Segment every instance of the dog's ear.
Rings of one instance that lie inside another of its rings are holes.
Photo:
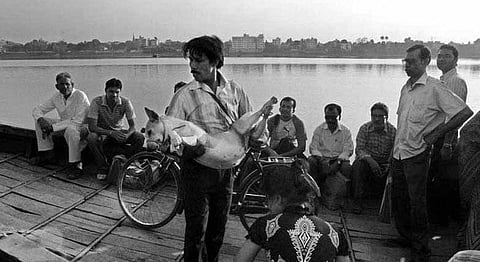
[[[145,106],[145,111],[149,119],[149,120],[154,121],[160,120],[159,119],[159,115],[155,112],[154,111],[149,109],[146,107]]]

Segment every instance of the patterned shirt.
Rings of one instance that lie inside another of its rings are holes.
[[[357,134],[356,141],[356,147],[355,151],[357,159],[361,159],[365,157],[369,156],[378,162],[382,163],[386,163],[391,155],[394,143],[395,138],[396,128],[391,124],[387,121],[384,129],[380,131],[376,131],[372,122],[371,121],[362,125],[359,130]]]
[[[445,122],[445,119],[450,119],[468,106],[457,96],[447,89],[444,83],[439,80],[429,76],[425,72],[416,82],[412,84],[408,82],[402,87],[397,114],[397,131],[395,139],[393,157],[398,160],[411,158],[418,155],[426,150],[427,145],[423,139],[424,135],[428,134],[432,131],[439,125]]]
[[[256,220],[250,229],[247,238],[253,242],[266,250],[267,260],[274,262],[295,261],[310,262],[334,261],[337,256],[348,256],[349,254],[347,241],[342,231],[334,228],[331,224],[323,220],[318,217],[307,213],[292,211],[285,211],[284,213],[267,215]]]
[[[319,126],[314,131],[311,143],[309,147],[310,153],[312,155],[331,158],[337,158],[348,160],[353,153],[354,148],[351,133],[349,129],[343,125],[339,123],[337,129],[333,133],[329,130],[326,121]]]
[[[62,94],[58,92],[49,99],[44,103],[35,107],[32,114],[36,122],[40,117],[44,117],[47,113],[55,109],[56,109],[61,121],[53,124],[52,125],[54,131],[58,131],[63,130],[72,125],[79,126],[84,122],[90,104],[87,95],[82,91],[74,88],[70,96],[66,100]]]
[[[440,80],[444,81],[448,89],[450,90],[457,95],[465,102],[466,102],[467,94],[467,86],[465,80],[458,75],[456,68],[454,68],[449,71],[440,77]]]
[[[176,92],[173,97],[167,110],[166,115],[189,121],[204,129],[208,134],[215,134],[226,131],[230,128],[232,122],[238,119],[244,114],[253,110],[248,97],[242,88],[238,84],[233,81],[228,81],[221,72],[217,71],[219,76],[220,84],[217,88],[216,92],[216,96],[224,106],[228,113],[228,117],[211,95],[213,92],[209,86],[194,80],[189,83]]]
[[[131,120],[136,117],[133,106],[129,99],[125,97],[120,97],[119,102],[114,106],[113,110],[109,107],[107,103],[106,97],[105,95],[99,96],[93,99],[88,114],[88,118],[97,119],[97,126],[104,129],[113,130],[120,130],[125,128],[123,119],[125,115],[127,120]]]

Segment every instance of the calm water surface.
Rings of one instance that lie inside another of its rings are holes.
[[[375,102],[382,101],[390,107],[390,122],[396,125],[396,111],[401,87],[407,79],[400,59],[332,59],[310,58],[226,58],[225,65],[222,70],[227,77],[235,80],[242,85],[248,94],[255,108],[259,108],[261,104],[272,96],[278,97],[291,96],[297,100],[296,115],[304,120],[309,141],[315,128],[323,119],[323,108],[327,103],[336,102],[343,107],[341,122],[350,128],[354,137],[362,123],[369,120],[369,108]],[[55,74],[66,70],[72,74],[76,87],[85,91],[90,99],[104,93],[104,83],[113,76],[123,81],[122,95],[130,97],[136,110],[138,126],[143,126],[147,118],[142,108],[149,107],[161,113],[170,100],[174,84],[179,81],[190,81],[192,77],[189,72],[187,61],[181,58],[145,58],[141,59],[102,59],[80,60],[0,60],[0,123],[34,129],[34,124],[31,115],[32,107],[47,99],[55,92]],[[469,88],[467,102],[476,113],[480,108],[480,60],[465,60],[459,61],[458,71],[466,80]],[[438,78],[441,74],[433,60],[428,70],[429,74]],[[273,112],[279,112],[276,106]]]

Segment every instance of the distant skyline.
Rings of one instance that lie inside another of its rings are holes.
[[[162,42],[168,39],[186,41],[194,37],[206,34],[215,34],[225,41],[231,40],[231,36],[240,36],[246,33],[253,36],[263,33],[266,41],[278,37],[284,41],[289,38],[297,39],[315,37],[322,43],[336,39],[354,41],[359,38],[365,37],[379,41],[381,36],[388,36],[390,41],[402,42],[407,36],[417,40],[465,43],[472,42],[480,37],[480,28],[478,20],[479,3],[474,0],[445,1],[419,0],[390,1],[384,0],[193,0],[0,0],[0,39],[23,43],[42,38],[50,42],[62,40],[75,43],[95,39],[102,41],[124,41],[139,35],[149,38],[157,37]]]

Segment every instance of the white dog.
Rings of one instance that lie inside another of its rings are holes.
[[[163,144],[169,140],[171,152],[176,152],[180,155],[182,154],[183,144],[194,146],[200,144],[204,145],[205,153],[196,159],[196,161],[206,166],[217,169],[225,169],[234,167],[239,164],[245,155],[249,138],[257,139],[263,134],[266,124],[266,118],[262,118],[263,115],[268,116],[278,100],[274,96],[263,105],[261,109],[255,112],[249,112],[233,123],[231,127],[228,131],[212,135],[208,134],[201,128],[191,122],[168,116],[160,116],[155,112],[145,107],[146,114],[149,118],[145,128],[145,135],[147,139],[147,144],[153,142]]]

